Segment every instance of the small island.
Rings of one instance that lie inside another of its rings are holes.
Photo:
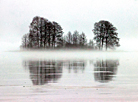
[[[69,31],[65,36],[62,28],[60,24],[54,21],[52,21],[52,22],[47,19],[43,17],[35,16],[29,26],[29,33],[23,35],[22,40],[22,45],[19,47],[22,49],[87,49],[96,50],[111,49],[115,49],[115,48],[120,46],[119,42],[120,38],[118,38],[117,28],[113,26],[113,24],[108,21],[102,20],[94,24],[94,27],[92,31],[94,35],[94,38],[88,40],[86,37],[86,35],[84,32],[80,33],[76,30],[73,33],[73,34]]]

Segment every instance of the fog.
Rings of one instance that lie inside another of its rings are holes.
[[[74,30],[78,30],[81,34],[82,30],[86,35],[88,39],[92,39],[94,35],[92,31],[94,27],[94,23],[99,21],[100,20],[107,20],[113,24],[117,29],[118,35],[120,39],[120,44],[121,46],[116,50],[127,51],[137,51],[138,49],[136,47],[138,36],[137,37],[138,27],[138,1],[136,0],[104,0],[105,1],[99,0],[67,0],[49,0],[51,1],[43,0],[19,0],[21,1],[13,0],[0,0],[0,16],[1,20],[0,25],[0,49],[1,51],[14,50],[19,50],[19,46],[21,45],[21,37],[25,34],[29,32],[29,26],[34,16],[40,16],[46,18],[51,21],[55,21],[59,23],[62,27],[65,35],[69,31],[74,32]]]

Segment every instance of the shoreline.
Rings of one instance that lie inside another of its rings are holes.
[[[69,51],[73,51],[78,52],[76,51],[80,52],[78,51],[83,52],[83,51],[86,52],[84,51],[93,52],[138,52],[138,51],[128,51],[116,50],[112,50],[110,49],[106,51],[107,50],[103,50],[89,49],[77,48],[75,49],[71,48],[73,49],[67,48],[63,48],[65,49],[24,49],[14,50],[2,51],[5,52],[28,52],[33,51],[31,52],[35,52],[39,51],[37,52],[41,51],[40,52],[44,51],[45,52],[50,52],[48,51],[52,52],[56,51],[54,52],[58,51],[56,52],[60,51],[64,52],[65,51],[69,52],[67,51],[71,52]]]

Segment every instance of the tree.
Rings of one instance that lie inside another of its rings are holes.
[[[64,40],[65,38],[66,45],[65,43],[66,47],[72,47],[73,45],[73,36],[70,31],[69,31],[65,37]]]
[[[44,33],[43,40],[44,48],[46,48],[48,40],[48,29],[47,31],[48,27],[48,23],[49,21],[48,20],[44,18]]]
[[[38,48],[39,48],[39,17],[37,16],[35,17],[34,17],[29,27],[30,27],[30,30],[33,42],[33,47]]]
[[[55,47],[55,44],[57,44],[57,45],[60,43],[62,44],[62,35],[63,35],[63,31],[62,31],[63,30],[62,27],[57,22],[52,22],[53,25],[53,34],[52,34],[52,47]],[[57,43],[58,43],[58,44]]]
[[[30,29],[29,28],[29,33],[28,37],[29,41],[28,47],[31,48],[38,48],[55,47],[56,43],[61,41],[61,38],[63,34],[62,27],[56,22],[55,21],[51,22],[48,20],[42,17],[37,16],[33,18],[32,22],[31,22],[29,27]]]
[[[58,37],[56,43],[57,47],[61,47],[59,48],[64,47],[65,43],[64,38],[63,37],[59,37],[59,39]]]
[[[73,36],[73,45],[76,46],[79,44],[79,33],[76,29],[76,31],[74,31]]]
[[[66,46],[64,47],[71,47],[69,48],[74,47],[78,47],[76,48],[80,47],[84,47],[87,46],[87,39],[85,33],[82,32],[80,35],[79,33],[76,29],[72,35],[70,31],[69,31],[66,36],[64,36],[63,40],[64,44],[62,44]]]
[[[22,41],[22,46],[23,48],[27,48],[29,45],[29,34],[25,34],[24,36],[23,34]]]
[[[73,37],[70,31],[66,34],[68,35],[66,37],[67,43],[72,44],[73,42]]]
[[[53,27],[52,22],[48,21],[47,26],[48,34],[47,38],[48,36],[48,46],[50,49],[51,45],[51,41],[52,37],[51,39],[52,31],[53,28],[51,27]]]
[[[94,25],[94,30],[93,28],[94,36],[95,34],[94,40],[96,40],[96,42],[99,47],[100,50],[102,48],[103,49],[104,44],[107,51],[107,48],[113,48],[121,46],[119,44],[118,32],[117,34],[116,30],[117,31],[116,27],[113,26],[112,23],[111,23],[108,21],[101,20],[101,22],[100,20],[97,24],[97,21]]]
[[[82,34],[80,34],[79,43],[79,45],[84,47],[87,43],[87,41],[85,33],[82,32]]]

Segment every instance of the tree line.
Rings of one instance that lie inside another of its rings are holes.
[[[65,35],[63,35],[63,30],[59,23],[52,21],[52,22],[47,19],[42,17],[37,16],[35,17],[34,17],[29,27],[29,33],[23,35],[22,39],[22,43],[21,47],[24,48],[62,48],[85,48],[98,49],[102,50],[105,46],[106,50],[108,48],[113,48],[121,46],[119,44],[118,32],[117,34],[116,30],[118,30],[108,21],[102,21],[104,20],[95,23],[94,25],[94,29],[92,30],[94,34],[94,38],[89,40],[89,42],[84,32],[80,33],[77,30],[73,32],[73,35],[70,31]]]

